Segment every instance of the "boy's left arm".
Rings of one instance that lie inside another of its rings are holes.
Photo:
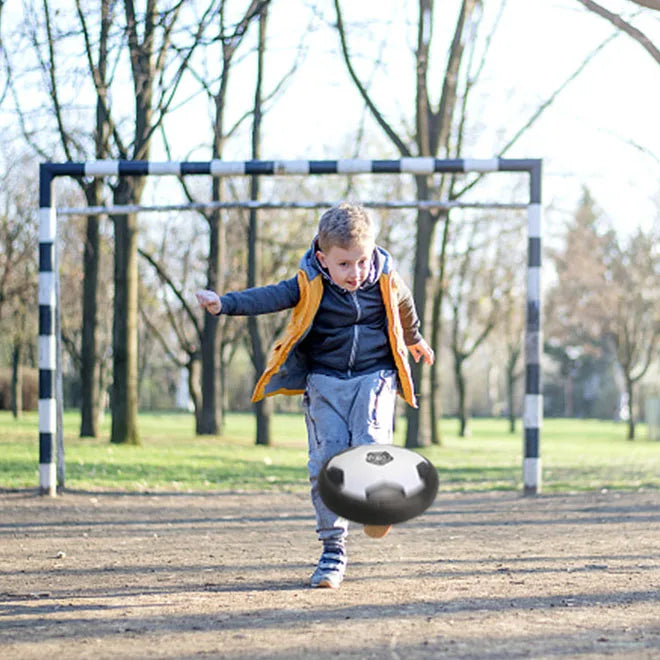
[[[419,342],[413,345],[409,345],[408,348],[416,363],[418,362],[423,358],[425,364],[430,365],[434,364],[434,352],[423,338]]]
[[[419,318],[417,314],[412,294],[410,290],[398,274],[395,274],[399,299],[398,303],[399,313],[404,333],[404,339],[409,350],[416,363],[423,359],[425,364],[432,365],[434,361],[434,353],[419,331]]]

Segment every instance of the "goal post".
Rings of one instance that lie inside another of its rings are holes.
[[[41,163],[39,175],[39,327],[38,350],[39,384],[39,489],[41,494],[54,496],[56,492],[55,439],[62,431],[58,424],[57,376],[57,354],[56,320],[59,313],[57,293],[57,212],[52,184],[57,177],[79,177],[174,176],[204,175],[213,177],[290,175],[299,176],[372,174],[394,174],[431,175],[441,173],[523,172],[529,174],[529,198],[527,204],[464,204],[438,201],[393,203],[391,208],[450,208],[459,206],[527,208],[527,285],[525,311],[525,388],[523,412],[523,494],[534,495],[541,490],[541,463],[540,446],[543,405],[541,381],[542,325],[541,304],[542,190],[542,159],[481,158],[441,159],[422,157],[413,157],[393,160],[372,160],[358,159],[328,160],[168,161],[164,162],[112,160],[54,163]],[[94,208],[96,213],[136,212],[157,209],[135,206],[120,209]],[[250,208],[277,208],[278,204],[252,202]],[[301,204],[298,208],[310,208],[314,206]]]

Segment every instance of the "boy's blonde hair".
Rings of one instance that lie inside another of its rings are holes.
[[[319,222],[318,233],[318,246],[322,252],[327,253],[334,245],[346,249],[359,245],[375,242],[375,233],[372,219],[361,205],[342,202],[322,214]]]

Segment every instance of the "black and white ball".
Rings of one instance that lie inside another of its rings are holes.
[[[432,504],[438,489],[438,472],[430,461],[414,451],[392,445],[369,444],[352,448],[333,456],[323,467],[319,475],[319,489],[322,500],[331,511],[351,521],[372,525],[387,525],[402,522],[420,514]]]

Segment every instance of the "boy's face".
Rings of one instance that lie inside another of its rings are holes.
[[[325,253],[319,250],[315,253],[322,266],[327,269],[332,280],[341,287],[349,291],[355,291],[362,285],[368,276],[370,268],[374,247],[373,243],[354,245],[348,248],[333,246]]]

